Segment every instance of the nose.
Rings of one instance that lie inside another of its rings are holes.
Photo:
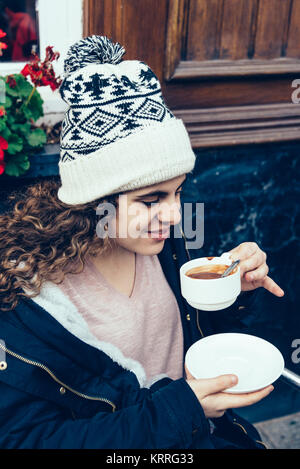
[[[181,204],[177,202],[170,203],[164,202],[160,205],[159,210],[157,215],[160,222],[164,225],[171,226],[169,225],[174,225],[178,224],[181,220]]]

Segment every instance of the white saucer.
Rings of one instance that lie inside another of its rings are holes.
[[[234,374],[238,376],[238,383],[234,386],[225,390],[227,393],[244,393],[256,391],[265,387],[277,380],[283,372],[284,366],[284,360],[282,355],[276,347],[267,341],[258,337],[251,335],[239,333],[223,333],[209,336],[199,340],[191,346],[187,352],[185,360],[187,368],[193,376],[197,379],[213,378],[224,374]]]

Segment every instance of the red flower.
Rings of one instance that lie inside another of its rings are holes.
[[[60,57],[60,53],[58,52],[53,52],[53,46],[48,46],[46,49],[46,56],[45,60],[46,62],[50,61],[51,62],[58,59]]]
[[[5,150],[7,150],[8,146],[8,142],[1,136],[0,137],[0,149]]]
[[[25,77],[30,74],[30,68],[28,64],[27,63],[21,71],[21,74]]]
[[[8,142],[2,137],[0,135],[0,175],[3,174],[3,173],[5,169],[4,152],[3,150],[7,150],[8,146]]]
[[[4,55],[3,54],[2,50],[5,49],[7,49],[8,46],[4,43],[0,42],[0,56]]]
[[[17,83],[13,75],[8,75],[6,80],[6,84],[7,82],[10,88],[15,88],[17,85]]]
[[[50,86],[53,91],[59,87],[61,83],[61,79],[56,77],[53,67],[51,62],[58,59],[60,55],[58,52],[53,52],[53,47],[49,45],[46,49],[46,57],[42,63],[36,53],[32,54],[33,58],[30,63],[25,65],[21,72],[25,77],[29,75],[35,87],[42,86]]]
[[[6,115],[6,112],[3,106],[1,106],[0,109],[0,117],[4,117],[2,116]]]
[[[6,43],[0,42],[0,56],[4,55],[3,54],[2,51],[3,49],[7,49],[8,47]],[[6,34],[1,28],[0,30],[0,38],[2,38],[6,36]]]

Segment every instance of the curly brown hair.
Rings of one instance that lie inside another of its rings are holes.
[[[49,281],[59,284],[63,281],[66,274],[70,273],[74,274],[82,272],[86,255],[93,256],[103,252],[111,247],[110,237],[100,238],[96,232],[96,225],[100,222],[97,218],[96,209],[101,202],[112,202],[116,208],[119,194],[115,194],[83,204],[69,205],[58,200],[57,193],[60,183],[54,180],[47,180],[28,186],[25,191],[16,190],[8,196],[8,200],[13,204],[13,208],[0,215],[0,311],[9,311],[15,308],[21,296],[31,298],[39,294],[44,281]],[[24,292],[23,288],[31,291]]]

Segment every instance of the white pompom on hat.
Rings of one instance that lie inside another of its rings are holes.
[[[111,194],[133,190],[162,182],[193,170],[196,158],[192,149],[188,133],[182,120],[175,117],[167,107],[162,96],[159,80],[150,68],[143,62],[136,60],[121,61],[125,49],[118,43],[113,43],[105,36],[92,36],[83,39],[71,46],[64,64],[65,77],[60,88],[60,94],[68,106],[62,125],[59,167],[61,185],[58,191],[58,197],[62,202],[72,205],[86,203]]]

